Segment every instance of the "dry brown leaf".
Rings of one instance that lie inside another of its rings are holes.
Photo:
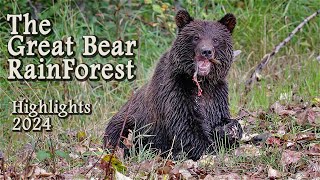
[[[316,139],[316,135],[313,133],[299,133],[296,137],[295,141],[311,141]]]
[[[115,154],[115,155],[119,160],[124,161],[124,149],[122,148],[117,148],[114,154]]]
[[[277,100],[275,103],[270,106],[270,110],[275,113],[278,114],[285,109],[285,107],[281,105]]]
[[[175,164],[172,160],[167,160],[165,164],[165,166],[168,166],[172,168],[176,165]]]
[[[276,170],[271,167],[269,167],[268,172],[268,178],[271,179],[280,178],[282,176],[280,172]]]
[[[32,165],[28,166],[25,170],[25,177],[29,178],[33,176],[34,172],[34,171],[36,167],[35,165]]]
[[[54,175],[53,173],[47,172],[45,172],[47,171],[35,165],[31,165],[27,168],[28,170],[26,171],[28,171],[25,175],[25,177],[30,178],[44,178],[49,177]]]
[[[305,155],[306,154],[309,156],[313,156],[320,157],[320,144],[311,144],[311,146],[310,150],[305,151]]]
[[[302,155],[301,152],[298,152],[289,150],[285,150],[282,154],[282,156],[281,161],[284,166],[285,166],[289,165],[293,163],[297,163],[301,158]]]
[[[168,166],[163,166],[165,167],[159,167],[157,170],[157,174],[161,175],[165,174],[169,174],[172,169],[172,168]]]
[[[310,109],[307,113],[307,119],[310,124],[315,124],[315,112],[314,111]]]
[[[309,161],[309,165],[308,169],[314,172],[316,172],[320,173],[320,162],[317,162]]]
[[[213,176],[209,174],[210,175],[208,175],[202,180],[214,180],[214,177]]]
[[[297,180],[303,180],[307,179],[306,173],[304,172],[297,172],[296,174],[292,175],[292,179],[293,178]]]
[[[117,171],[115,173],[115,179],[118,180],[133,180],[131,178],[124,175]]]
[[[179,173],[179,168],[178,167],[174,167],[170,172],[170,175],[171,179],[182,179],[182,175],[183,174]]]
[[[139,169],[140,171],[151,172],[154,167],[155,163],[155,160],[146,160],[142,162],[139,164]]]
[[[286,107],[282,105],[277,101],[278,102],[275,102],[272,106],[271,104],[270,110],[275,113],[281,116],[286,116],[291,115],[291,116],[296,114],[296,111],[291,110],[286,108]]]
[[[287,125],[283,124],[285,125],[281,125],[278,130],[277,133],[277,134],[281,135],[285,135],[286,133],[286,129]]]
[[[186,169],[197,168],[198,167],[197,162],[196,162],[192,160],[187,160],[182,163],[182,168]],[[207,156],[202,157],[204,158]]]
[[[316,153],[320,153],[320,144],[316,144],[312,145],[312,146],[310,150],[312,152]]]
[[[69,152],[69,157],[73,159],[78,159],[80,156],[75,153],[71,152],[70,154]]]
[[[300,125],[304,125],[308,124],[314,126],[316,126],[320,124],[320,112],[319,108],[315,107],[308,109],[299,113],[298,112],[297,119],[297,124]]]
[[[184,169],[180,169],[179,172],[182,176],[184,178],[189,180],[190,178],[190,180],[195,179],[188,170]]]
[[[87,150],[87,148],[79,144],[77,145],[75,145],[74,148],[74,152],[82,154],[86,152]]]
[[[269,137],[266,141],[266,144],[274,146],[280,146],[281,144],[281,140],[279,138],[273,136]]]
[[[214,176],[214,180],[240,180],[241,178],[238,174],[234,173],[229,173],[231,174],[221,175],[216,175]]]

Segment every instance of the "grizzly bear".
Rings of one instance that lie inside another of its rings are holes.
[[[155,71],[149,83],[140,88],[109,122],[105,130],[104,143],[104,147],[115,147],[118,143],[120,137],[122,141],[123,138],[128,136],[130,130],[136,130],[135,134],[148,134],[142,139],[143,144],[148,145],[159,150],[164,154],[170,152],[174,158],[184,152],[189,159],[198,160],[206,150],[215,151],[223,146],[229,147],[237,143],[242,135],[242,130],[237,120],[231,120],[228,105],[228,87],[226,79],[229,70],[233,59],[232,32],[236,24],[236,17],[232,14],[226,14],[223,18],[218,21],[212,21],[196,20],[192,18],[186,10],[179,10],[176,15],[175,19],[178,30],[177,36],[170,49],[162,55],[155,69]],[[125,147],[121,142],[120,146]]]

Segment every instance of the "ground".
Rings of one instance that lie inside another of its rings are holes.
[[[320,139],[319,135],[320,117],[320,63],[317,57],[320,53],[319,16],[312,20],[276,55],[258,77],[258,80],[248,94],[244,94],[244,84],[249,74],[264,56],[286,37],[306,17],[317,11],[320,5],[319,1],[286,1],[280,0],[269,3],[265,1],[243,1],[239,0],[207,2],[189,1],[178,4],[144,1],[139,3],[114,2],[107,1],[91,3],[66,1],[55,2],[37,1],[14,2],[8,1],[1,2],[1,19],[5,19],[7,13],[42,12],[36,16],[40,19],[49,18],[53,24],[54,33],[46,39],[51,40],[58,40],[68,36],[73,36],[77,44],[75,57],[81,62],[92,63],[110,63],[127,62],[126,58],[104,58],[97,56],[93,58],[84,58],[80,57],[81,47],[81,39],[83,35],[95,35],[113,41],[119,39],[129,40],[134,39],[139,40],[139,48],[134,59],[137,66],[137,79],[131,82],[101,81],[68,82],[56,81],[47,82],[41,81],[8,81],[7,46],[10,30],[8,22],[0,21],[0,160],[1,176],[54,177],[76,178],[105,177],[106,167],[102,158],[108,161],[109,155],[101,149],[103,132],[107,122],[127,100],[135,90],[149,80],[159,56],[169,47],[175,36],[174,7],[181,6],[186,8],[195,18],[214,20],[219,19],[227,12],[233,12],[239,21],[233,33],[234,49],[242,51],[233,64],[229,75],[230,101],[232,117],[245,116],[241,121],[246,135],[238,148],[215,155],[207,155],[197,162],[184,159],[177,161],[158,158],[157,154],[147,149],[143,149],[137,154],[129,158],[122,159],[120,151],[113,164],[123,175],[136,179],[164,179],[169,177],[230,179],[245,178],[277,178],[290,177],[296,179],[303,178],[312,179],[320,176]],[[22,133],[12,132],[13,123],[12,106],[11,102],[20,98],[27,98],[32,101],[56,99],[63,101],[72,99],[93,104],[92,115],[72,116],[66,119],[53,118],[53,131],[49,133],[22,132]],[[24,58],[24,63],[36,63],[38,59]],[[58,62],[62,59],[48,57],[47,61]]]

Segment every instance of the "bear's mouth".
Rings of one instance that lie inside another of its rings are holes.
[[[202,94],[202,90],[199,83],[198,78],[197,80],[198,75],[201,76],[205,76],[209,74],[211,69],[212,64],[221,64],[221,62],[220,61],[215,59],[216,58],[209,59],[202,56],[196,55],[194,59],[195,61],[195,71],[193,76],[193,80],[196,84],[198,89],[198,96],[201,96]]]
[[[195,71],[197,75],[201,76],[205,76],[209,74],[211,69],[212,64],[221,64],[219,60],[217,60],[214,58],[209,59],[202,56],[196,55],[194,59],[195,59]]]

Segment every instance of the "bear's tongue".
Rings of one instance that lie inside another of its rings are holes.
[[[199,75],[204,76],[208,74],[209,74],[210,70],[211,62],[208,60],[207,59],[203,60],[197,61],[197,65],[198,73]]]

